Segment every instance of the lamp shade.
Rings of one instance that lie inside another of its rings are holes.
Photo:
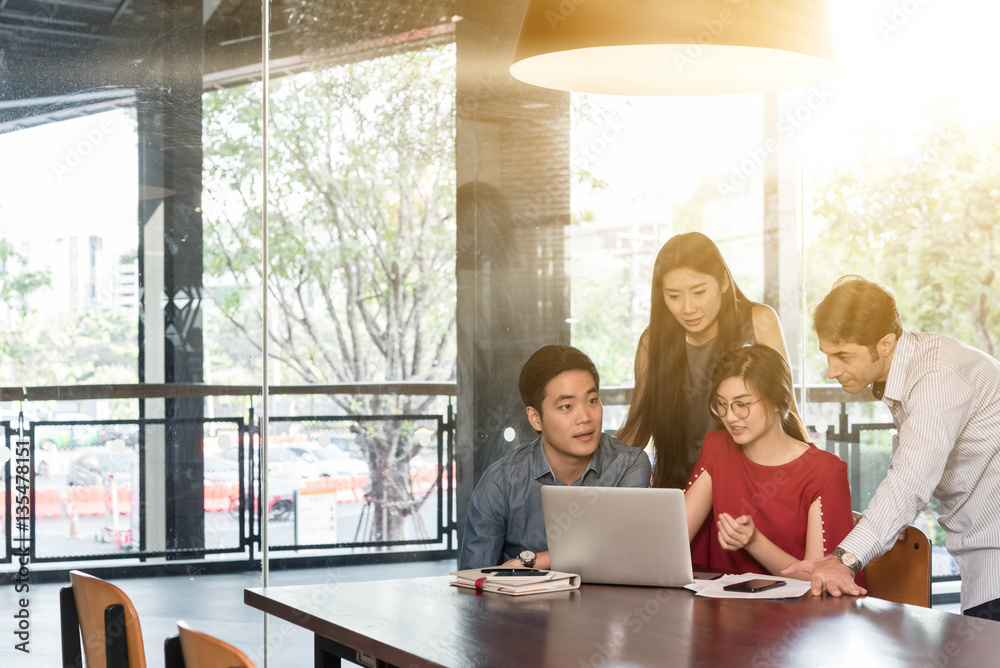
[[[801,87],[830,77],[836,69],[825,0],[530,0],[509,73],[517,79],[529,84],[567,91],[629,95],[696,95],[741,93]]]

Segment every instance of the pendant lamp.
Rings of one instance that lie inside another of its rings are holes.
[[[538,86],[567,91],[628,95],[699,95],[745,93],[801,87],[831,77],[836,69],[825,0],[530,0],[509,73],[518,80]]]

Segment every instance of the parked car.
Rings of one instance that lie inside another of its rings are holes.
[[[44,447],[35,448],[34,455],[34,469],[37,477],[48,478],[52,469],[52,464],[50,460],[54,459],[58,454]]]
[[[131,480],[133,468],[138,468],[138,454],[133,450],[127,448],[119,451],[107,446],[98,446],[85,449],[74,457],[70,465],[67,477],[67,484],[72,485],[89,486],[108,485],[113,477],[120,482],[127,482]]]
[[[99,443],[105,445],[114,440],[121,440],[128,447],[137,447],[139,439],[139,427],[138,423],[124,423],[116,424],[98,424],[99,430]]]
[[[368,472],[368,467],[366,463],[350,456],[340,448],[332,444],[325,447],[321,447],[315,443],[308,446],[291,446],[287,449],[297,455],[302,461],[311,462],[315,473],[312,477],[321,476],[337,476],[364,474]]]
[[[220,482],[233,483],[239,483],[239,464],[236,460],[217,455],[204,455],[204,477],[206,482],[216,483]]]

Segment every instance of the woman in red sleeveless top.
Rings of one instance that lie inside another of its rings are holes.
[[[710,546],[708,565],[737,573],[753,572],[778,575],[782,569],[802,559],[820,558],[833,550],[854,525],[846,463],[837,457],[810,444],[800,420],[793,410],[789,366],[780,353],[765,345],[753,345],[738,350],[726,358],[710,392],[710,409],[726,429],[709,433],[685,490],[689,535],[693,538],[704,523],[710,522],[715,534]]]

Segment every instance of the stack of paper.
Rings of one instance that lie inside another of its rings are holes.
[[[700,580],[684,587],[695,592],[697,596],[717,598],[766,599],[797,598],[810,591],[811,585],[809,581],[765,575],[747,573],[742,575],[725,575],[717,579],[708,581]],[[785,586],[758,592],[737,592],[724,590],[725,586],[741,582],[750,579],[763,579],[786,582]]]

